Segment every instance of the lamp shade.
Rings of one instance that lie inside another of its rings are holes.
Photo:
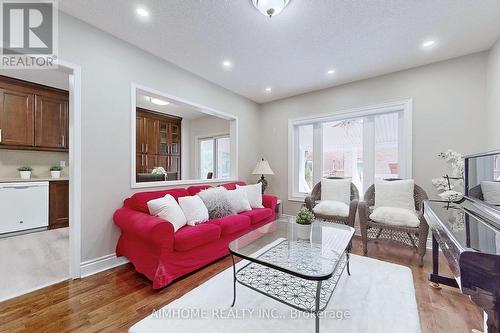
[[[274,173],[270,167],[268,162],[266,160],[262,159],[262,160],[258,162],[252,173],[252,174],[257,175],[274,175]]]

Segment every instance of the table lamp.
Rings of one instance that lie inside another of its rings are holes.
[[[261,174],[261,177],[258,182],[258,183],[262,183],[262,194],[264,194],[265,190],[267,187],[268,183],[264,176],[265,175],[274,175],[274,173],[270,167],[268,162],[262,158],[262,160],[258,162],[252,173],[252,174],[257,175]]]

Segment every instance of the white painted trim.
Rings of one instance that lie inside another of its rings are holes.
[[[57,279],[51,282],[44,284],[25,290],[14,293],[4,297],[0,298],[0,303],[29,293],[48,287],[68,280],[71,278],[69,276],[61,279]]]
[[[81,181],[81,160],[81,144],[82,140],[81,133],[81,66],[62,60],[58,60],[57,63],[60,69],[69,74],[69,181],[69,235],[70,256],[69,260],[70,264],[70,278],[76,279],[81,276],[80,268],[81,254],[81,190],[82,186]]]
[[[130,261],[124,257],[117,257],[115,253],[97,258],[87,261],[81,263],[80,267],[81,273],[81,277],[85,277],[110,269],[127,263]]]
[[[239,125],[237,116],[208,107],[167,93],[132,82],[131,85],[131,137],[130,141],[131,145],[131,189],[159,187],[213,183],[229,182],[238,180],[238,129]],[[227,179],[216,179],[210,180],[198,179],[170,181],[146,182],[136,183],[136,130],[136,94],[137,90],[149,93],[177,103],[186,105],[200,112],[205,114],[219,117],[230,121],[231,155],[231,176]]]
[[[320,122],[328,122],[341,120],[350,117],[363,117],[391,112],[398,112],[403,111],[404,115],[405,144],[402,148],[406,157],[404,164],[404,178],[412,178],[412,110],[412,98],[407,98],[397,101],[391,101],[375,105],[366,106],[322,114],[288,119],[288,201],[303,201],[306,196],[305,194],[296,192],[294,188],[294,177],[296,168],[294,147],[296,146],[295,126],[302,125],[312,124]]]

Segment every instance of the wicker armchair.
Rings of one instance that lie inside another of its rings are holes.
[[[350,191],[350,196],[349,215],[346,217],[341,216],[329,215],[315,214],[316,218],[324,221],[337,223],[344,224],[354,227],[356,212],[358,206],[359,194],[357,187],[351,182]],[[311,195],[305,198],[305,205],[311,212],[315,206],[317,201],[321,199],[321,182],[316,184],[311,192]],[[331,177],[328,179],[341,179],[343,178],[337,177]]]
[[[375,186],[371,185],[367,190],[364,197],[364,201],[359,203],[358,208],[364,255],[367,255],[367,244],[368,240],[387,239],[411,246],[416,250],[419,256],[419,266],[423,266],[423,258],[426,252],[426,247],[429,227],[423,215],[422,206],[423,208],[423,201],[428,199],[426,192],[422,188],[417,185],[414,186],[414,191],[415,207],[420,223],[418,227],[410,227],[389,225],[372,221],[369,217],[371,210],[375,203]]]

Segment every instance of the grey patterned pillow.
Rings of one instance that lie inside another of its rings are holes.
[[[214,188],[210,188],[200,191],[197,195],[201,198],[208,210],[210,219],[215,219],[234,214],[231,204],[227,195],[227,190],[223,187],[216,187]]]

